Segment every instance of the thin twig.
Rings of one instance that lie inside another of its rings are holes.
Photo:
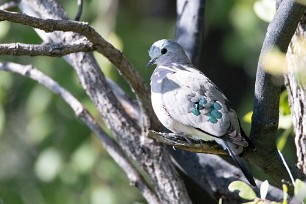
[[[68,54],[80,52],[87,52],[94,51],[94,47],[93,47],[91,42],[84,38],[68,44],[57,43],[55,44],[44,44],[38,45],[18,43],[0,44],[0,55],[9,55],[18,56],[22,55],[31,56],[44,56],[59,57],[64,56]],[[125,94],[118,85],[114,83],[111,79],[107,78],[107,82],[111,87],[117,98],[120,102],[122,106],[125,110],[135,121],[139,121],[140,117],[139,111],[140,112],[138,104]]]
[[[30,78],[38,82],[46,87],[54,93],[60,96],[74,111],[76,116],[84,122],[99,139],[107,151],[120,167],[124,170],[128,177],[131,183],[139,188],[143,195],[149,202],[154,203],[160,203],[155,193],[151,190],[149,186],[144,179],[126,157],[119,145],[114,141],[106,135],[106,134],[89,113],[77,99],[69,92],[52,79],[30,65],[26,66],[9,62],[4,63],[0,63],[0,70],[13,72]]]
[[[90,42],[85,39],[82,39],[77,41],[66,44],[59,43],[55,44],[44,44],[38,45],[32,44],[16,43],[4,44],[0,44],[0,55],[16,55],[37,56],[46,56],[59,57],[64,56],[68,54],[80,52],[87,52],[94,51],[94,47],[93,47],[91,42]]]

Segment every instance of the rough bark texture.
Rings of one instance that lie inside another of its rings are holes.
[[[294,128],[295,136],[295,141],[297,153],[298,162],[298,166],[306,175],[306,82],[305,78],[306,68],[306,53],[305,49],[306,37],[306,15],[304,15],[298,26],[298,27],[289,47],[287,54],[287,63],[288,69],[286,74],[285,72],[285,84],[288,91],[288,96]]]
[[[185,0],[177,0],[177,10],[176,33],[176,41],[181,44],[184,48],[187,54],[195,66],[197,67],[199,60],[199,52],[201,48],[202,43],[202,39],[204,31],[204,18],[205,4],[205,0],[195,0],[191,1]]]

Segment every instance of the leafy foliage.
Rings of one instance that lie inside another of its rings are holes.
[[[244,203],[246,204],[265,204],[269,203],[280,204],[287,204],[288,202],[288,195],[287,193],[288,189],[286,185],[284,183],[283,188],[283,197],[282,202],[271,201],[266,198],[269,188],[269,184],[267,180],[263,182],[262,183],[260,187],[260,197],[258,197],[253,189],[247,184],[241,181],[235,181],[231,183],[228,187],[230,191],[235,192],[239,192],[239,196],[243,199],[246,200],[250,200],[247,202]],[[293,199],[295,199],[299,202],[304,203],[306,203],[306,183],[298,179],[295,182],[294,191],[294,195]]]

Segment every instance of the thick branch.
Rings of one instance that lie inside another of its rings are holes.
[[[195,66],[197,67],[199,60],[199,53],[201,49],[202,40],[204,29],[204,22],[205,0],[195,0],[191,1],[185,0],[177,0],[177,11],[176,34],[176,41],[181,44],[189,57]]]
[[[268,28],[259,59],[256,78],[254,110],[252,124],[252,136],[255,141],[259,141],[266,144],[270,147],[275,147],[275,137],[278,124],[279,112],[279,97],[281,85],[279,79],[266,72],[263,63],[263,58],[268,51],[277,46],[281,51],[286,52],[291,39],[294,33],[298,23],[301,18],[306,7],[299,4],[292,0],[284,0],[279,7],[275,16]]]
[[[275,16],[268,28],[261,52],[257,69],[255,89],[254,111],[253,111],[251,135],[257,149],[257,152],[248,152],[246,155],[249,160],[254,164],[258,165],[262,169],[276,182],[277,182],[280,187],[283,179],[290,181],[287,173],[279,157],[275,143],[276,131],[277,131],[279,115],[279,96],[281,89],[281,79],[277,78],[266,72],[263,62],[263,58],[268,51],[274,47],[278,47],[281,51],[286,52],[290,41],[300,19],[301,18],[306,7],[297,3],[292,0],[284,0],[279,7]],[[295,178],[305,178],[297,171],[293,171]],[[294,169],[294,165],[289,165]],[[270,161],[268,165],[266,161]]]
[[[7,63],[0,63],[0,70],[13,72],[30,78],[38,82],[46,87],[54,93],[60,96],[73,110],[78,118],[82,120],[99,139],[102,143],[103,147],[122,169],[127,175],[130,181],[130,183],[138,187],[138,188],[147,200],[152,203],[158,203],[159,201],[156,194],[151,190],[149,186],[144,179],[126,157],[126,156],[122,150],[115,141],[108,137],[101,127],[97,123],[79,101],[65,89],[52,79],[30,65],[25,66],[18,64],[6,62]]]
[[[36,45],[17,43],[4,44],[0,44],[0,55],[13,55],[20,56],[18,55],[35,56],[44,56],[59,57],[64,56],[68,54],[79,52],[87,52],[94,51],[94,46],[93,48],[92,43],[83,38],[83,39],[78,40],[65,45],[61,43],[53,44],[48,44]],[[110,79],[106,77],[106,80],[124,109],[130,116],[132,118],[136,121],[138,121],[138,125],[142,125],[142,121],[140,121],[140,110],[138,104],[126,95],[117,84],[116,84]]]

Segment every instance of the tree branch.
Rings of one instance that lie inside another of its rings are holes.
[[[284,0],[280,5],[274,18],[269,25],[259,59],[256,78],[255,89],[255,94],[253,114],[252,120],[251,137],[258,151],[254,152],[247,151],[246,156],[250,162],[257,165],[275,181],[280,188],[283,179],[290,181],[290,179],[282,163],[277,151],[275,140],[279,117],[279,96],[281,89],[281,79],[266,72],[263,62],[263,58],[268,51],[277,46],[281,51],[286,52],[290,41],[300,19],[301,18],[306,7],[297,3],[292,0]],[[299,178],[304,180],[305,176],[298,171],[295,166],[291,164],[290,168],[294,169],[293,174],[295,178]]]
[[[0,44],[0,55],[10,55],[17,56],[21,55],[32,56],[44,56],[59,57],[78,52],[87,52],[94,51],[94,47],[93,47],[91,42],[87,41],[84,37],[79,40],[77,40],[68,44],[56,43],[58,44],[49,44],[35,45],[19,43]],[[124,109],[129,115],[132,118],[136,121],[138,121],[138,125],[140,126],[142,122],[140,120],[140,110],[138,104],[130,98],[123,92],[121,88],[110,79],[106,78],[107,82],[109,85]]]
[[[196,67],[198,67],[199,59],[199,53],[201,49],[203,33],[204,33],[204,20],[205,4],[205,0],[195,0],[191,1],[185,0],[177,0],[177,10],[176,33],[176,41],[182,45],[188,56]]]
[[[13,72],[30,78],[46,87],[54,93],[60,96],[73,110],[76,116],[86,124],[90,129],[100,140],[104,148],[115,161],[122,169],[127,175],[129,179],[131,184],[137,187],[148,202],[153,203],[159,203],[157,196],[148,185],[145,180],[138,172],[135,168],[126,157],[126,156],[120,147],[110,138],[107,135],[83,106],[72,94],[62,87],[56,82],[52,79],[30,65],[26,66],[9,62],[0,63],[0,70],[5,71]]]
[[[36,45],[30,44],[16,43],[4,44],[0,44],[0,55],[17,55],[38,56],[44,56],[59,57],[78,52],[87,52],[94,51],[94,47],[93,47],[92,43],[83,38],[77,41],[66,44],[61,43],[53,44],[48,44]]]
[[[47,19],[43,19],[22,14],[0,10],[0,21],[6,20],[40,29],[46,32],[61,31],[71,31],[77,33],[86,37],[90,41],[91,41],[96,50],[107,58],[117,67],[119,71],[131,86],[136,93],[141,102],[140,105],[146,113],[150,119],[151,124],[151,128],[156,130],[160,130],[160,124],[151,106],[150,97],[150,92],[147,86],[144,86],[145,83],[143,79],[130,63],[128,61],[126,57],[120,51],[115,48],[103,38],[91,27],[87,23],[67,20],[67,16],[63,17],[62,20]],[[144,123],[149,123],[148,119],[144,118]],[[24,4],[22,0],[21,5],[22,7]],[[141,104],[147,104],[144,106]]]

